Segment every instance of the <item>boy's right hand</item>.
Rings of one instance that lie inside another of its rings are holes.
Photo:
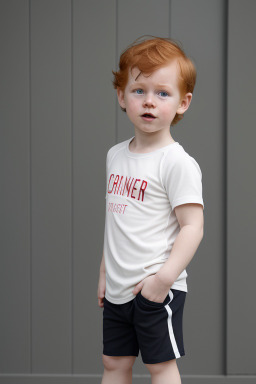
[[[98,286],[98,291],[97,296],[98,294],[98,303],[99,307],[104,307],[104,305],[103,300],[105,296],[106,284],[106,276],[105,271],[100,271]]]

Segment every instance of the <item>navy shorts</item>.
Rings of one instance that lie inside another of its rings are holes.
[[[163,303],[153,302],[142,296],[141,291],[137,294],[135,298],[128,302],[123,304],[115,304],[110,302],[104,297],[103,320],[103,354],[110,356],[138,356],[140,350],[143,363],[147,364],[151,364],[163,362],[181,357],[185,354],[183,342],[183,333],[182,328],[183,312],[186,296],[186,292],[171,288]]]

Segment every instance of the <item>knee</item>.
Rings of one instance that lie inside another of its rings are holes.
[[[113,370],[124,370],[122,371],[130,370],[132,367],[135,361],[136,357],[134,356],[108,356],[103,354],[102,357],[103,364],[105,369],[110,371]]]
[[[151,375],[157,375],[164,372],[167,369],[174,369],[177,367],[176,363],[176,359],[174,359],[161,363],[149,364],[145,364],[145,365],[149,371]]]

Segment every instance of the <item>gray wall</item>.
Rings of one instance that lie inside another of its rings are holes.
[[[0,383],[100,383],[102,372],[102,310],[97,303],[98,274],[103,245],[105,202],[105,157],[109,147],[132,136],[134,131],[125,114],[119,109],[111,82],[111,70],[116,68],[120,52],[133,40],[143,34],[170,37],[181,41],[185,50],[195,61],[199,73],[191,107],[182,121],[170,132],[199,163],[203,174],[203,195],[205,203],[205,236],[188,270],[188,291],[184,315],[184,336],[186,356],[177,360],[183,383],[256,383],[256,322],[254,277],[256,262],[254,245],[256,209],[254,199],[256,192],[254,147],[256,138],[254,105],[256,84],[255,27],[256,2],[252,0],[160,0],[30,0],[0,0],[0,78],[1,174],[0,343]],[[149,374],[139,356],[134,367],[134,382],[150,383]]]

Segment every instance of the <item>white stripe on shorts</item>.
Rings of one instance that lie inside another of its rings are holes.
[[[180,356],[180,355],[176,341],[173,330],[172,321],[172,312],[171,308],[167,305],[172,301],[173,297],[173,292],[170,290],[169,292],[170,300],[168,304],[166,305],[165,304],[165,308],[168,314],[167,322],[168,326],[169,333],[170,339],[171,344],[176,358],[179,358]]]

